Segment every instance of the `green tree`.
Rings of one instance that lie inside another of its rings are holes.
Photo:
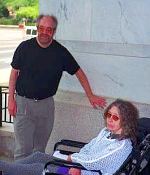
[[[6,2],[7,6],[9,6],[13,8],[15,10],[17,10],[21,7],[34,6],[38,4],[38,0],[3,0]]]
[[[16,22],[20,23],[22,20],[23,19],[25,18],[27,22],[29,22],[33,23],[34,19],[38,16],[38,0],[0,0],[0,23],[3,24],[7,24],[11,23],[11,20],[15,22],[14,24],[16,24]]]
[[[33,21],[35,18],[36,20],[36,18],[38,15],[38,5],[30,7],[22,7],[18,9],[20,10],[17,10],[16,15],[17,19],[21,19],[20,20],[24,18],[25,18],[29,21]]]
[[[1,0],[0,1],[0,17],[8,17],[9,16],[9,12],[5,3],[5,1]]]

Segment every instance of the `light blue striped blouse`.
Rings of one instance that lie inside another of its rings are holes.
[[[81,149],[79,153],[75,153],[71,155],[71,158],[73,162],[77,162],[84,166],[86,169],[91,170],[99,170],[101,171],[103,175],[111,175],[116,172],[126,159],[131,152],[133,147],[131,142],[130,139],[125,139],[123,140],[111,139],[107,137],[110,135],[110,130],[109,132],[107,128],[103,128],[105,129],[102,129],[98,136],[90,141],[90,142]],[[95,173],[88,171],[82,171],[81,174],[84,175],[94,175],[99,173]]]

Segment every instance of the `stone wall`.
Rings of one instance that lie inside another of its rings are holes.
[[[112,43],[135,44],[146,44],[144,45],[150,44],[150,39],[149,35],[150,27],[149,19],[150,13],[149,7],[150,5],[150,1],[146,0],[139,1],[137,0],[128,1],[130,0],[123,1],[125,0],[76,0],[78,1],[70,0],[39,0],[39,9],[40,13],[49,14],[53,14],[57,16],[59,22],[58,29],[56,35],[56,39],[67,40],[88,41],[97,42]]]
[[[78,1],[70,0],[61,0],[57,1],[53,0],[39,0],[39,7],[40,13],[57,15],[58,21],[58,27],[55,38],[65,45],[77,60],[87,75],[94,93],[110,98],[121,98],[141,103],[150,104],[150,83],[149,79],[150,71],[150,38],[149,34],[150,28],[149,18],[150,14],[149,5],[150,7],[150,1],[144,0],[140,1],[134,0],[130,1],[118,0],[82,0]],[[84,92],[76,79],[64,74],[63,79],[60,85],[60,89],[77,92]]]

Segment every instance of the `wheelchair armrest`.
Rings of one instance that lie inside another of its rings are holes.
[[[76,168],[82,170],[90,171],[95,172],[97,172],[101,175],[101,172],[98,170],[88,170],[81,165],[82,164],[77,163],[64,160],[56,158],[54,158],[54,159],[50,161],[45,164],[44,169],[47,169],[47,166],[52,165],[54,165],[62,167],[72,168]]]
[[[84,170],[86,170],[81,164],[72,162],[57,158],[54,158],[54,159],[46,163],[44,169],[48,167],[46,166],[53,165],[51,164],[56,165],[62,167],[62,166],[65,167],[72,168],[76,168]]]
[[[70,151],[59,149],[60,153],[65,155],[69,155],[74,153],[76,152]]]
[[[56,143],[54,146],[54,152],[58,147],[58,146],[62,145],[67,146],[81,148],[87,143],[76,141],[70,140],[66,140],[65,139],[61,140],[61,141]]]

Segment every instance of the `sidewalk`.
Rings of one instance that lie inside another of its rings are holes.
[[[24,29],[19,29],[19,27],[17,26],[6,26],[0,25],[0,46],[7,46],[12,42],[16,42],[16,46],[22,41],[26,38],[25,37]],[[0,81],[0,85],[8,85],[9,77],[11,69],[11,66],[7,66],[9,67],[2,67],[0,70],[0,76],[1,74]],[[13,56],[13,52],[12,54],[11,58]],[[3,59],[1,55],[0,57],[2,59]]]
[[[0,23],[0,28],[18,28],[18,25],[1,25]]]
[[[24,29],[19,29],[19,27],[13,26],[15,27],[9,26],[5,27],[1,25],[0,26],[0,42],[3,41],[16,40],[20,40],[24,39],[25,35],[25,33]]]

